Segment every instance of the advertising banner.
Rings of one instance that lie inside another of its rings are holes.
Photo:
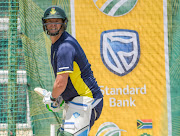
[[[95,123],[90,133],[90,136],[168,136],[168,99],[167,86],[166,55],[166,50],[167,46],[166,39],[166,35],[167,31],[165,26],[166,10],[165,2],[162,0],[145,1],[137,0],[74,0],[75,27],[74,30],[76,38],[84,50],[91,65],[95,77],[104,95],[104,107],[100,118]]]

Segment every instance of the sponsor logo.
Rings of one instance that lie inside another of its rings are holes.
[[[139,136],[153,136],[147,133],[144,133]]]
[[[101,0],[93,0],[93,1],[95,5],[100,11],[109,16],[115,16],[113,17],[125,15],[126,14],[130,12],[135,6],[138,0],[105,0],[107,1]]]
[[[139,60],[140,56],[140,52],[139,37],[137,32],[132,30],[116,29],[115,30],[111,30],[105,31],[101,33],[101,40],[100,45],[101,57],[104,64],[109,70],[115,74],[120,75],[118,76],[123,76],[127,74],[133,70],[136,66]]]
[[[81,115],[77,112],[76,112],[72,114],[74,115],[73,116],[76,118],[77,118]]]
[[[112,122],[106,122],[102,124],[101,124],[99,128],[98,129],[97,134],[96,132],[96,136],[121,136],[121,132],[128,132],[125,130],[119,129],[119,127],[115,124]]]
[[[68,67],[63,67],[59,68],[59,70],[65,70],[70,68]]]

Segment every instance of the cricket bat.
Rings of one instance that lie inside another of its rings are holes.
[[[48,91],[39,87],[36,87],[34,90],[36,93],[42,97],[47,96],[45,95],[49,92]]]
[[[47,96],[45,95],[49,92],[48,91],[39,87],[36,87],[34,90],[38,95],[42,97]],[[61,124],[61,121],[58,119],[60,118],[58,114],[54,112],[51,113],[53,113],[55,117],[57,122],[59,123],[57,124]],[[56,103],[57,105],[57,102]]]

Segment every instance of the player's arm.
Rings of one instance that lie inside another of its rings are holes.
[[[63,93],[67,85],[69,73],[65,73],[61,74],[57,74],[54,84],[52,92],[52,97],[55,98],[56,98]]]
[[[54,84],[52,92],[52,97],[55,98],[56,98],[63,93],[67,85],[69,73],[72,73],[73,71],[73,63],[75,51],[74,47],[69,43],[68,42],[64,42],[58,49],[57,54],[57,74]]]

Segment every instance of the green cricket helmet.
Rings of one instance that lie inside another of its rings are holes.
[[[42,18],[43,29],[48,35],[55,36],[58,34],[59,34],[60,29],[62,29],[66,30],[67,26],[67,24],[68,20],[64,10],[60,7],[58,6],[51,6],[49,7],[45,10],[44,15]],[[48,19],[52,19],[54,18],[58,18],[63,20],[62,26],[58,31],[57,33],[53,34],[52,34],[47,30],[46,25],[46,20]]]

